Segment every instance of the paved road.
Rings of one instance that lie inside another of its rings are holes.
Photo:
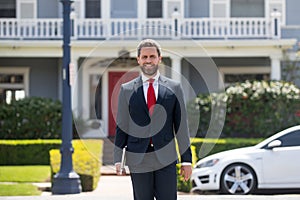
[[[97,189],[91,192],[84,192],[79,194],[67,195],[52,195],[46,192],[41,195],[43,196],[15,197],[0,197],[0,200],[67,200],[127,200],[132,200],[132,191],[130,177],[128,176],[121,177],[115,176],[101,176]],[[186,195],[178,194],[178,200],[300,200],[300,194],[294,195],[252,195],[242,196],[220,195]]]

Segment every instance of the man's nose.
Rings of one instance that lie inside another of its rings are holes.
[[[146,61],[147,63],[151,63],[152,61],[150,57],[147,57]]]

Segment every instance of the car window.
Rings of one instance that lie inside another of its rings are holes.
[[[285,135],[278,138],[282,143],[282,147],[296,146],[300,146],[300,130],[296,130],[298,131],[295,131]]]

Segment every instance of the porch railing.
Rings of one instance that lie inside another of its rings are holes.
[[[100,19],[72,19],[72,40],[79,40],[108,39],[139,39],[148,37],[164,39],[181,39],[185,38],[202,39],[242,39],[247,38],[270,39],[280,38],[280,23],[279,18],[273,18],[269,19],[263,18],[172,18],[168,19],[110,19],[106,20]],[[10,19],[0,18],[0,40],[9,39],[50,40],[61,39],[63,34],[63,23],[62,19]]]

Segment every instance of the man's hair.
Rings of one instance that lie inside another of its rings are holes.
[[[161,48],[159,44],[154,40],[150,39],[145,39],[141,41],[137,47],[137,55],[139,58],[141,51],[141,49],[144,47],[155,47],[157,51],[159,57],[160,55],[161,57]]]

